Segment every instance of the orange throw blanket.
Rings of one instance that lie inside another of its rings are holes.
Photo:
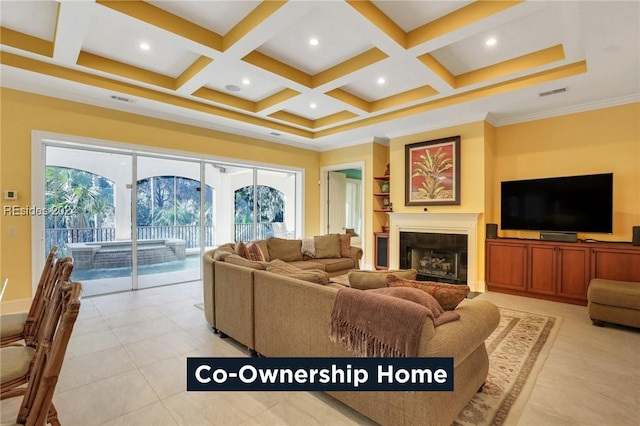
[[[417,357],[419,340],[424,322],[429,317],[434,321],[434,315],[431,310],[417,303],[399,298],[373,292],[345,288],[338,291],[335,298],[331,317],[330,334],[331,340],[342,345],[359,357]]]

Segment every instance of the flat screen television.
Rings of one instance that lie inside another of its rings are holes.
[[[501,230],[532,230],[574,233],[612,233],[613,223],[613,173],[598,174],[512,181],[501,182]]]

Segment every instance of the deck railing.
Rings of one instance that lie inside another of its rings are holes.
[[[51,247],[56,246],[63,250],[68,243],[97,242],[115,241],[116,232],[114,227],[88,227],[84,228],[58,228],[46,229],[45,238],[46,252],[48,253]],[[182,239],[186,241],[186,249],[201,247],[200,234],[200,225],[178,225],[174,226],[137,226],[137,240],[160,239]],[[283,222],[259,222],[256,227],[256,237],[253,236],[253,223],[234,223],[234,241],[249,241],[265,239],[274,235],[273,224],[283,225]],[[215,225],[205,225],[204,242],[205,247],[215,246]]]
[[[89,227],[85,228],[62,228],[46,229],[45,234],[46,253],[55,245],[62,249],[69,243],[90,242],[100,242],[115,241],[115,228],[111,227]],[[186,249],[200,247],[200,225],[179,225],[175,226],[141,226],[137,228],[137,240],[156,239],[181,239],[186,240]],[[215,245],[215,226],[206,224],[205,229],[204,242],[206,247],[210,247]]]

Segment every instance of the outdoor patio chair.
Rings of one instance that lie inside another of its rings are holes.
[[[2,315],[1,321],[2,325],[2,331],[0,345],[2,347],[24,340],[26,346],[35,347],[41,325],[54,288],[57,283],[68,280],[73,268],[73,259],[69,257],[64,258],[53,259],[51,265],[43,271],[43,276],[38,285],[29,313],[19,313]]]
[[[55,288],[50,304],[47,308],[41,339],[35,349],[27,346],[15,346],[0,348],[3,358],[3,374],[5,357],[12,351],[14,356],[21,353],[23,357],[32,359],[29,380],[26,387],[13,388],[7,391],[2,390],[1,399],[23,396],[22,403],[16,420],[17,424],[31,425],[60,424],[52,399],[64,359],[66,351],[74,325],[78,315],[81,303],[82,285],[76,282],[63,282]]]

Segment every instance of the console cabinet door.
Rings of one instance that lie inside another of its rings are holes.
[[[556,269],[557,287],[557,293],[559,296],[568,297],[585,301],[587,300],[587,291],[590,278],[590,273],[589,269],[590,261],[590,253],[588,248],[567,245],[557,247],[557,265]]]
[[[593,248],[591,258],[591,274],[592,278],[598,278],[622,281],[640,282],[640,251],[635,248],[624,250],[609,248]]]
[[[526,245],[519,243],[505,243],[497,241],[488,241],[486,245],[486,279],[489,290],[493,287],[522,291],[526,290],[527,251]]]
[[[556,281],[557,247],[549,245],[540,245],[530,244],[528,252],[529,266],[529,272],[528,291],[536,293],[552,295],[556,295]]]

